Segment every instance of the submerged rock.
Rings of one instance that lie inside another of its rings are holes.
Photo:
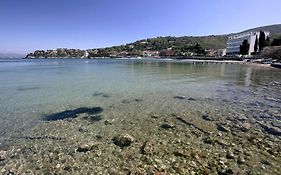
[[[202,117],[204,120],[209,121],[215,121],[218,120],[214,117],[208,114],[204,114]]]
[[[160,117],[158,114],[155,114],[151,115],[151,118],[156,119]]]
[[[228,150],[226,157],[228,159],[234,159],[234,155],[233,152],[229,151]]]
[[[87,152],[93,150],[95,146],[95,144],[91,143],[87,144],[83,144],[78,147],[76,151],[79,152]]]
[[[114,122],[114,120],[105,120],[104,123],[106,125],[112,125]]]
[[[7,151],[5,151],[1,150],[0,153],[0,161],[4,161],[7,157]]]
[[[239,156],[237,162],[239,164],[244,164],[246,161],[243,157]]]
[[[215,144],[216,140],[215,138],[210,136],[211,137],[208,137],[204,139],[204,143],[211,144]]]
[[[228,170],[223,170],[219,172],[218,171],[218,175],[233,175],[234,173],[232,169],[226,169]]]
[[[126,134],[120,134],[120,135],[113,138],[113,140],[114,144],[120,147],[125,147],[129,146],[133,143],[135,139],[130,135],[125,133]]]
[[[174,99],[178,99],[183,100],[187,98],[184,96],[174,96]]]
[[[265,165],[271,165],[271,163],[267,160],[261,160],[261,163]]]
[[[270,125],[262,123],[259,123],[262,128],[267,132],[270,134],[278,136],[281,136],[281,129],[280,129],[276,127],[274,127]]]
[[[170,123],[165,123],[161,125],[161,128],[166,129],[174,129],[175,127],[176,126]]]
[[[191,97],[187,99],[190,101],[196,101],[196,99]]]
[[[146,141],[142,147],[142,150],[141,150],[143,154],[149,155],[153,155],[155,153],[156,149],[156,142],[153,140],[150,140]]]
[[[243,123],[243,125],[242,123],[240,127],[239,127],[241,131],[246,132],[250,130],[252,125],[250,124],[252,123]]]
[[[217,123],[217,128],[219,131],[226,132],[230,132],[230,129],[227,127],[219,123]]]

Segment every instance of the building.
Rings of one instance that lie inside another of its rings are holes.
[[[206,49],[205,52],[206,52],[206,56],[213,57],[222,57],[226,55],[226,49]]]
[[[159,56],[159,51],[158,51],[144,50],[146,51],[142,51],[142,56],[145,57],[155,57]]]
[[[240,55],[240,47],[242,44],[244,40],[248,40],[249,46],[250,44],[248,55],[249,57],[254,51],[254,47],[256,39],[257,37],[259,40],[260,34],[260,32],[245,32],[247,33],[242,33],[238,34],[228,37],[227,46],[226,54],[229,55]],[[268,37],[270,33],[268,32],[264,32],[266,37]]]

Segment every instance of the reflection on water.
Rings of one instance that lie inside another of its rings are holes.
[[[247,68],[247,69],[245,77],[245,86],[250,86],[251,82],[252,71],[252,67],[251,67]]]

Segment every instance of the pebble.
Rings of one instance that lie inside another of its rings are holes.
[[[213,117],[207,114],[205,114],[201,117],[205,120],[210,121],[214,121],[217,120]]]
[[[174,96],[174,99],[178,99],[183,100],[187,98],[184,96]]]
[[[225,126],[221,124],[217,123],[217,128],[219,131],[226,132],[230,132],[229,128],[228,128]]]
[[[246,161],[243,157],[239,156],[237,162],[239,164],[244,164]]]
[[[142,153],[148,155],[153,155],[155,153],[156,145],[155,141],[153,140],[149,140],[145,142],[142,148]]]
[[[165,123],[161,125],[161,128],[166,129],[174,129],[175,127],[176,126],[170,123]]]
[[[261,163],[265,165],[271,165],[271,163],[267,160],[261,160]]]
[[[120,135],[113,138],[113,140],[114,144],[121,147],[125,147],[129,146],[133,143],[135,139],[130,135],[126,133],[122,134],[120,134]]]
[[[228,150],[226,157],[228,159],[234,159],[234,155],[233,152],[229,151]]]
[[[1,150],[0,153],[0,161],[4,161],[7,157],[7,151],[5,151]]]
[[[106,125],[112,125],[114,121],[112,120],[105,120],[104,123]]]
[[[91,151],[94,147],[95,145],[92,143],[88,143],[90,144],[83,144],[78,147],[76,151],[79,152],[86,152]]]
[[[252,123],[246,123],[248,122],[244,123],[243,123],[240,128],[241,131],[245,132],[249,131],[252,125],[250,124]]]

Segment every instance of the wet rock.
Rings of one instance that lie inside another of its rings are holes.
[[[146,141],[142,147],[142,150],[141,150],[143,154],[149,155],[153,155],[156,151],[156,142],[153,140],[149,140],[147,141]]]
[[[93,150],[95,146],[95,144],[91,143],[87,144],[83,144],[78,147],[76,151],[79,152],[87,152]]]
[[[165,123],[161,125],[161,128],[166,129],[174,129],[175,127],[176,126],[170,123]]]
[[[230,132],[230,129],[227,127],[219,123],[217,123],[217,128],[219,131],[226,132]]]
[[[262,128],[267,132],[270,134],[278,136],[281,136],[281,129],[280,129],[276,127],[274,127],[270,125],[262,123],[259,123]]]
[[[131,135],[127,134],[121,134],[121,135],[114,137],[113,140],[114,144],[120,147],[126,147],[131,145],[134,141],[134,139]]]

